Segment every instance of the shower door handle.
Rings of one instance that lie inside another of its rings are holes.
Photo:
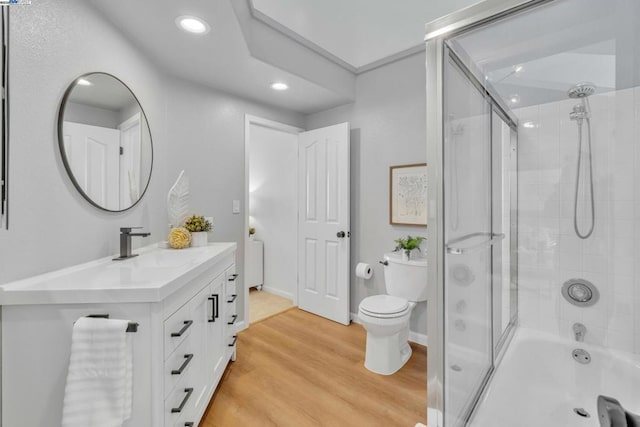
[[[478,232],[476,233],[472,233],[455,239],[446,245],[446,253],[454,255],[464,255],[475,252],[484,248],[490,247],[505,238],[505,234],[503,233],[495,234],[497,233]],[[485,237],[482,241],[473,244],[465,245],[460,244],[478,237]]]

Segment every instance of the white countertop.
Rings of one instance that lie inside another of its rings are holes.
[[[134,250],[139,256],[123,261],[114,261],[109,257],[17,281],[0,286],[0,305],[52,304],[157,302],[164,300],[167,296],[235,250],[237,245],[233,243],[210,243],[206,246],[179,250],[158,248],[156,244]]]

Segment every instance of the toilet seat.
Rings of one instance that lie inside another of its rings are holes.
[[[378,295],[365,298],[360,304],[359,309],[363,314],[378,318],[395,318],[404,316],[409,311],[410,307],[408,301],[403,298],[387,295]]]

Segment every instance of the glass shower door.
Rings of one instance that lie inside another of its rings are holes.
[[[444,273],[444,295],[445,323],[444,336],[445,354],[444,367],[445,397],[444,401],[445,425],[455,427],[464,425],[493,367],[492,304],[492,244],[501,236],[493,234],[492,223],[492,106],[455,62],[452,55],[447,55],[444,74],[445,112],[444,133],[445,137],[444,152],[444,238],[445,244]]]

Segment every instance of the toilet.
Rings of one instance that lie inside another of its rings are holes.
[[[408,343],[409,331],[409,322],[412,311],[417,302],[426,301],[427,291],[427,263],[426,258],[415,258],[407,261],[403,260],[401,254],[396,252],[384,254],[384,277],[387,294],[367,297],[359,305],[358,317],[367,332],[366,345],[365,367],[372,372],[384,375],[391,375],[400,369],[410,358],[412,351]]]

